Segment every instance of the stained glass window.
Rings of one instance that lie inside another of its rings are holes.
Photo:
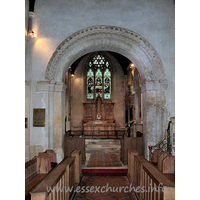
[[[100,55],[98,54],[92,57],[92,59],[88,62],[87,73],[87,99],[93,99],[99,95],[105,99],[111,99],[111,76],[110,65],[103,55]]]
[[[97,69],[95,76],[95,88],[96,92],[95,90],[96,94],[96,98],[99,94],[101,98],[102,96],[102,73],[100,69]]]
[[[111,74],[109,70],[110,69],[106,69],[104,73],[104,99],[110,99],[111,93]]]
[[[94,74],[92,70],[93,69],[89,69],[89,71],[87,73],[87,99],[93,99],[94,97]]]

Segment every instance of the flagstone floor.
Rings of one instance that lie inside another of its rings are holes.
[[[83,168],[86,167],[111,167],[124,167],[123,163],[120,160],[120,155],[121,147],[120,140],[118,139],[87,139],[85,140],[86,150],[86,159],[85,166],[83,166]]]

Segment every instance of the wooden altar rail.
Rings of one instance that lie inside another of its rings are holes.
[[[133,180],[133,184],[136,189],[139,185],[139,189],[135,191],[138,198],[138,199],[143,200],[153,200],[151,199],[158,200],[174,200],[175,198],[175,184],[172,182],[161,172],[152,164],[143,157],[141,156],[134,156],[134,166],[133,164],[134,171],[133,176],[134,174]]]
[[[66,200],[71,199],[74,193],[75,185],[75,157],[69,157],[67,158],[66,158],[53,169],[45,178],[31,193],[31,200],[61,200],[65,199]]]
[[[86,136],[91,136],[93,138],[98,138],[102,136],[104,136],[104,138],[107,137],[108,139],[112,137],[113,136],[115,136],[117,138],[122,138],[124,136],[125,132],[125,130],[86,130],[88,131],[80,130],[70,130],[66,132],[66,136],[70,137],[70,136],[74,137],[75,136],[83,136],[87,135],[84,133],[90,133],[92,134]],[[95,133],[107,133],[104,135],[95,135]],[[111,135],[109,133],[115,133]]]

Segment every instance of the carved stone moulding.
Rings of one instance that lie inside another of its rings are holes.
[[[144,62],[141,66],[140,73],[145,79],[154,79],[159,80],[164,78],[164,72],[161,61],[157,53],[147,40],[138,34],[130,30],[118,27],[110,26],[105,26],[101,25],[83,29],[73,34],[64,40],[57,48],[50,59],[46,71],[46,75],[45,75],[48,80],[55,80],[59,78],[60,82],[60,73],[61,73],[67,70],[63,68],[64,64],[66,67],[65,59],[71,58],[69,59],[75,59],[75,58],[70,57],[74,54],[77,60],[77,56],[81,57],[83,53],[100,50],[99,48],[105,49],[112,51],[117,51],[118,53],[131,54],[126,56],[130,59],[129,55],[137,55],[138,62]],[[76,60],[72,60],[69,62],[73,62]]]

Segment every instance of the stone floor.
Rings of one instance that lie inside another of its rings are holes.
[[[92,158],[97,157],[97,153],[99,161],[95,163],[100,163],[102,164],[98,166],[98,164],[96,165],[92,165],[93,168],[94,167],[98,167],[107,166],[103,163],[106,162],[106,158],[107,158],[111,159],[108,161],[111,163],[117,163],[106,167],[124,167],[122,162],[120,160],[120,155],[121,147],[120,140],[118,139],[87,139],[85,140],[86,152],[86,159],[85,166],[82,167],[90,167],[91,165],[88,165],[89,161],[94,160],[94,159]],[[113,158],[115,158],[115,160],[111,160]],[[118,160],[117,162],[116,160],[117,158]],[[115,154],[116,156],[112,155]]]
[[[129,188],[130,185],[128,180],[126,176],[114,177],[94,177],[84,176],[82,180],[80,185],[80,189],[77,193],[75,197],[75,200],[85,199],[92,200],[116,200],[135,200],[137,199],[133,191],[130,191]]]
[[[113,199],[122,200],[136,200],[136,195],[132,192],[128,190],[130,185],[127,176],[117,174],[117,176],[112,176],[110,171],[115,170],[119,173],[120,170],[127,170],[127,166],[124,166],[120,159],[120,153],[121,149],[120,140],[116,139],[85,139],[86,151],[86,161],[85,166],[82,166],[83,170],[87,170],[91,171],[98,170],[104,170],[106,174],[109,169],[109,175],[102,176],[102,171],[99,176],[97,175],[92,176],[84,175],[81,182],[79,192],[76,193],[75,200],[85,199],[92,200],[109,200]],[[124,188],[126,187],[128,188],[125,191]]]

